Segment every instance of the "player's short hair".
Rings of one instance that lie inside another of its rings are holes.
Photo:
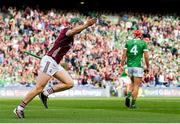
[[[134,36],[137,37],[142,37],[142,31],[140,30],[134,30],[133,33]]]

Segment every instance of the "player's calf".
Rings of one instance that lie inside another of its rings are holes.
[[[67,89],[71,89],[74,85],[74,83],[72,82],[66,84]]]
[[[44,87],[45,86],[41,86],[37,85],[34,90],[35,90],[35,91],[37,95],[41,93],[43,91]]]

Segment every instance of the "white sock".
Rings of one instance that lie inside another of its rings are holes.
[[[24,109],[25,108],[19,105],[17,108],[18,110],[23,111]]]
[[[46,89],[44,92],[43,90],[43,94],[46,96],[49,96],[50,95]]]
[[[50,94],[54,93],[54,91],[52,87],[50,87],[50,88],[44,91],[43,93],[45,96],[49,96]]]

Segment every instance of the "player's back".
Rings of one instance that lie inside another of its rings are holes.
[[[127,50],[127,63],[128,67],[142,67],[142,60],[144,51],[147,50],[147,46],[146,42],[140,39],[134,39],[127,41],[126,45],[125,46],[125,47]]]

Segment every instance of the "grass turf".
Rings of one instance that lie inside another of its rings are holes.
[[[38,99],[33,100],[27,107],[25,111],[26,119],[17,119],[12,111],[20,101],[22,99],[8,99],[0,98],[0,123],[58,123],[121,123],[119,122],[127,123],[125,122],[132,123],[140,123],[138,122],[147,123],[152,122],[156,123],[160,122],[169,123],[169,122],[174,123],[180,123],[180,98],[139,98],[137,102],[138,109],[129,109],[124,106],[124,98],[59,98],[61,99],[50,98],[49,103],[49,109],[45,109],[44,107]]]

